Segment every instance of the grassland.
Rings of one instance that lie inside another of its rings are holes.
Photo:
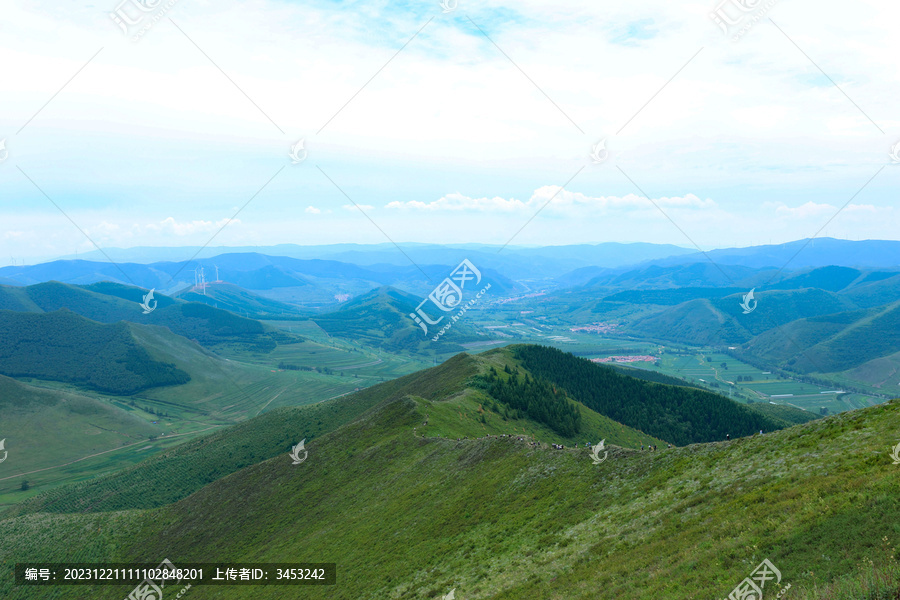
[[[887,454],[900,428],[900,401],[835,416],[766,435],[645,453],[613,446],[605,462],[594,466],[586,449],[553,450],[508,438],[457,439],[466,428],[478,429],[473,397],[452,393],[453,382],[472,371],[463,361],[427,376],[420,374],[396,385],[383,401],[353,421],[308,443],[309,459],[295,467],[286,454],[252,464],[172,504],[153,509],[60,514],[41,512],[0,517],[0,565],[29,560],[160,560],[208,562],[220,560],[337,562],[339,583],[333,588],[303,588],[302,598],[433,599],[455,589],[459,599],[635,600],[647,598],[693,600],[724,597],[766,557],[777,566],[793,597],[813,599],[872,600],[862,585],[871,572],[895,574],[888,584],[898,591],[896,545],[900,532],[900,499],[896,492],[897,467]],[[10,599],[75,598],[120,599],[129,587],[11,588],[7,571],[0,578],[0,592]],[[196,587],[189,592],[196,599],[284,599],[285,587]],[[288,409],[286,427],[306,409]],[[428,417],[424,439],[414,432]],[[843,585],[846,595],[824,589]],[[245,429],[238,438],[252,445]]]
[[[135,339],[157,360],[175,364],[191,374],[191,381],[183,385],[153,388],[128,396],[112,396],[57,382],[31,380],[15,392],[36,402],[45,396],[52,399],[52,405],[41,409],[39,420],[32,412],[7,410],[0,398],[0,439],[7,438],[7,448],[15,448],[15,458],[0,464],[0,508],[61,485],[87,481],[96,476],[114,473],[190,440],[279,408],[315,404],[421,369],[423,363],[400,357],[365,350],[348,343],[327,344],[327,336],[279,346],[273,353],[220,350],[225,358],[157,326],[132,326]],[[281,360],[332,371],[327,372],[280,370],[276,367]],[[21,492],[22,481],[27,481],[31,489]],[[12,386],[0,393],[12,398]]]

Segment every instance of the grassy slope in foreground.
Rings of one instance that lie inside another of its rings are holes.
[[[895,438],[900,424],[900,405],[897,401],[812,422],[768,435],[647,453],[614,449],[602,465],[592,465],[586,449],[559,451],[496,438],[461,441],[413,436],[425,410],[422,402],[409,396],[382,404],[359,420],[309,443],[309,458],[297,467],[283,454],[219,480],[178,503],[155,510],[66,515],[38,514],[0,521],[0,561],[8,570],[14,562],[30,560],[112,560],[171,561],[337,562],[338,586],[302,589],[302,598],[436,598],[454,588],[459,599],[704,599],[724,597],[765,558],[771,559],[792,586],[791,597],[803,597],[804,590],[855,570],[861,562],[888,563],[900,532],[900,499],[886,441]],[[9,588],[9,571],[0,575],[3,598],[72,598],[121,599],[126,588]],[[193,599],[279,599],[296,591],[273,587],[193,587],[190,592]],[[844,596],[840,600],[863,600],[866,596]]]
[[[462,354],[436,367],[372,387],[334,401],[302,407],[278,409],[229,429],[189,442],[117,473],[49,491],[12,507],[0,517],[7,517],[36,512],[62,513],[73,512],[93,512],[156,507],[178,501],[214,481],[241,469],[286,452],[301,439],[311,440],[348,423],[379,404],[407,396],[415,396],[425,409],[429,422],[427,427],[418,426],[418,434],[442,437],[478,437],[490,434],[534,435],[536,439],[573,445],[585,440],[596,442],[605,438],[609,443],[633,447],[662,442],[583,408],[583,431],[574,438],[560,436],[541,424],[527,419],[506,419],[482,407],[486,398],[477,390],[466,387],[471,377],[490,365],[501,367],[514,363],[508,354],[496,353],[489,362]]]
[[[232,560],[268,562],[333,561],[339,565],[339,584],[333,588],[304,588],[303,598],[435,598],[455,587],[459,598],[625,598],[724,598],[764,558],[770,558],[792,585],[791,595],[855,570],[862,561],[888,562],[900,532],[900,503],[896,483],[898,472],[887,454],[900,426],[900,402],[891,403],[820,420],[768,435],[647,453],[613,448],[606,462],[593,466],[586,449],[556,451],[502,438],[456,440],[465,428],[481,425],[451,414],[474,391],[453,395],[459,377],[471,371],[474,358],[459,356],[441,369],[419,374],[418,394],[395,393],[357,420],[308,443],[309,459],[295,467],[285,453],[220,479],[172,505],[155,509],[82,514],[26,514],[0,521],[1,592],[4,598],[121,598],[126,588],[9,588],[9,570],[14,562],[30,560],[85,561],[139,560],[153,563],[167,557],[174,562]],[[190,592],[195,598],[283,598],[287,590],[274,587],[193,587]],[[428,413],[427,439],[414,436]],[[451,439],[432,437],[431,427],[440,428]],[[841,600],[870,598],[844,595]]]

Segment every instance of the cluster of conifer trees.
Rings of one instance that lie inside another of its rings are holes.
[[[544,380],[530,377],[527,373],[521,378],[518,369],[510,370],[507,365],[504,370],[508,377],[502,376],[492,367],[486,378],[488,384],[487,392],[498,401],[538,422],[543,423],[561,435],[571,438],[581,430],[581,414],[577,406],[569,401],[564,391]]]
[[[67,310],[55,311],[51,313],[24,313],[0,310],[0,374],[15,377],[33,377],[75,383],[113,394],[131,394],[151,387],[186,383],[191,377],[174,365],[154,360],[145,349],[136,343],[125,323],[104,325],[84,318]]]
[[[653,436],[679,445],[724,440],[729,433],[732,438],[782,428],[782,424],[775,421],[727,398],[699,389],[650,382],[621,374],[612,368],[599,365],[551,347],[532,345],[513,346],[514,355],[529,372],[553,385],[563,389],[573,398],[587,407],[618,422]]]

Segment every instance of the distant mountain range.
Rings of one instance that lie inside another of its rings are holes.
[[[206,346],[217,344],[241,331],[242,343],[258,343],[261,350],[275,343],[256,319],[311,319],[330,334],[392,351],[432,354],[428,339],[408,315],[464,259],[469,259],[492,285],[490,296],[478,309],[489,311],[497,307],[536,308],[557,324],[583,324],[605,319],[619,323],[621,332],[640,337],[704,346],[730,347],[746,359],[801,373],[840,373],[878,387],[900,384],[900,336],[894,336],[892,305],[900,296],[900,242],[872,240],[856,242],[826,238],[771,246],[692,253],[673,246],[646,244],[603,244],[536,248],[416,244],[402,245],[408,258],[391,245],[277,246],[277,250],[319,257],[307,258],[250,253],[228,253],[188,262],[118,263],[61,260],[38,265],[0,268],[0,279],[26,286],[18,295],[11,286],[0,288],[0,309],[48,312],[66,308],[103,324],[132,319],[144,288],[157,288],[158,308],[149,319]],[[463,321],[441,339],[442,353],[461,350],[464,344],[485,339],[470,321]],[[758,306],[745,314],[741,299],[752,289]],[[206,272],[207,288],[194,286],[194,271],[201,268]],[[163,249],[131,249],[122,255],[139,255]],[[84,287],[63,286],[53,281],[79,284]],[[115,297],[129,300],[116,305]]]
[[[200,262],[226,254],[261,254],[307,260],[313,259],[335,261],[367,267],[385,265],[415,268],[417,264],[427,271],[426,265],[456,265],[466,258],[480,268],[492,269],[511,279],[551,279],[578,268],[592,266],[612,268],[636,264],[645,261],[692,253],[692,250],[672,245],[645,243],[610,243],[536,247],[506,246],[478,244],[434,244],[402,243],[397,246],[389,243],[379,244],[340,244],[316,246],[303,246],[288,244],[265,247],[224,247],[203,249],[195,247],[172,248],[141,247],[128,249],[104,248],[105,255],[97,251],[74,256],[62,257],[62,260],[78,259],[101,262],[115,261],[150,265],[162,261],[173,261],[178,264],[200,251]],[[0,268],[0,277],[5,277],[4,271]]]
[[[282,303],[289,303],[312,308],[338,304],[345,297],[353,297],[386,285],[424,296],[452,272],[459,262],[441,264],[399,265],[379,264],[366,267],[339,261],[315,259],[300,259],[251,253],[241,254],[223,254],[211,259],[177,262],[158,262],[149,264],[96,262],[83,260],[61,260],[30,266],[13,266],[0,268],[0,278],[23,286],[52,281],[80,285],[108,282],[159,290],[168,294],[184,293],[195,287],[196,275],[202,267],[206,282],[222,281],[234,285],[233,294],[241,288]],[[494,269],[475,266],[491,281],[493,293],[502,295],[520,292],[526,289]],[[267,310],[278,312],[286,309],[272,304]]]
[[[682,281],[680,285],[734,285],[750,273],[780,277],[794,271],[829,266],[876,270],[900,266],[900,241],[880,240],[855,241],[825,238],[799,240],[783,244],[699,251],[674,245],[646,243],[609,243],[532,247],[473,244],[368,244],[340,244],[313,246],[287,244],[265,247],[174,248],[166,247],[110,248],[103,250],[118,266],[97,251],[37,265],[0,268],[0,282],[27,284],[54,279],[71,283],[90,283],[101,280],[113,280],[137,285],[170,291],[193,283],[193,270],[204,266],[208,281],[213,279],[217,265],[221,279],[251,290],[267,290],[268,296],[285,301],[293,293],[312,302],[315,290],[321,290],[317,301],[326,303],[336,293],[356,295],[384,284],[420,294],[433,279],[441,280],[445,271],[466,259],[512,286],[514,282],[538,282],[542,285],[569,287],[611,282],[633,271],[643,272],[640,278],[644,287],[650,286],[654,267],[665,269],[698,265],[683,277],[695,276],[695,282]],[[199,252],[201,259],[184,260]]]

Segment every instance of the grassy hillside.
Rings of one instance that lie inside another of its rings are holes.
[[[427,336],[408,314],[413,312],[423,299],[390,287],[381,287],[346,303],[336,311],[312,319],[330,335],[347,338],[392,352],[411,352],[428,355],[434,348],[443,353],[463,351],[460,343],[477,339],[471,325],[462,320],[457,322],[435,343],[431,339],[449,320],[449,316],[445,316],[439,325],[430,325]]]
[[[427,409],[427,425],[418,426],[419,435],[472,438],[504,434],[527,436],[540,441],[574,446],[605,439],[608,443],[631,448],[666,442],[599,414],[554,391],[538,399],[548,406],[562,402],[578,412],[580,427],[575,431],[560,429],[554,421],[498,395],[492,397],[483,377],[492,373],[518,373],[522,366],[512,351],[490,351],[474,358],[462,353],[438,367],[387,382],[328,403],[303,408],[300,413],[276,410],[264,419],[252,420],[231,433],[216,433],[204,442],[191,442],[139,465],[105,477],[83,482],[76,487],[52,490],[21,506],[18,510],[55,512],[155,507],[181,499],[208,483],[248,465],[286,451],[291,440],[276,432],[293,418],[307,440],[332,430],[379,404],[404,397],[413,397]],[[139,398],[137,406],[163,407],[172,417],[161,418],[159,427],[171,434],[179,432],[184,422],[204,406],[202,384],[181,395],[197,397],[188,406],[170,402],[155,403],[153,398]],[[157,341],[165,343],[166,357],[194,367],[200,373],[214,373],[222,367],[215,362],[203,363],[203,353],[189,347],[180,349],[164,336]],[[153,336],[160,334],[155,328],[139,328],[139,332],[149,348],[162,351]],[[157,490],[159,475],[164,472],[179,473],[161,489]],[[634,395],[643,399],[648,391],[659,387],[634,380],[642,389]],[[733,403],[724,398],[701,392],[727,407]],[[204,420],[224,419],[226,412],[215,411]],[[790,424],[771,420],[764,423],[767,429]],[[64,456],[67,449],[61,449],[58,455],[45,456],[49,461]],[[587,363],[592,371],[605,372],[610,370]],[[667,415],[657,419],[671,423],[679,418]],[[232,402],[230,395],[225,395],[218,403]],[[614,374],[616,381],[632,379]],[[507,381],[514,379],[510,374],[500,376]],[[529,373],[522,369],[522,376],[527,379]]]
[[[808,288],[817,288],[833,292],[838,292],[857,282],[865,279],[863,272],[853,268],[834,265],[812,269],[805,272],[788,276],[774,283],[772,287],[782,290]]]
[[[682,343],[701,345],[718,345],[728,343],[740,343],[748,340],[753,336],[742,324],[719,310],[709,299],[695,299],[635,320],[627,328],[635,333],[655,339],[677,340]]]
[[[111,452],[125,446],[148,442],[148,438],[157,436],[164,430],[138,415],[138,411],[125,411],[91,395],[75,393],[69,391],[39,388],[0,375],[0,439],[4,439],[9,456],[0,465],[0,506],[15,502],[61,481],[69,481],[77,473],[94,475],[97,471],[83,462],[73,463],[84,457]],[[29,482],[30,491],[21,492],[22,481]]]
[[[108,282],[97,283],[86,286],[76,286],[53,281],[29,286],[24,289],[30,298],[44,311],[52,311],[65,307],[93,320],[107,323],[122,320],[135,320],[144,312],[140,305],[147,290],[132,286]],[[174,305],[178,302],[167,296],[154,292],[154,299],[158,310]]]
[[[135,341],[128,324],[122,323],[103,325],[64,309],[49,313],[24,313],[0,310],[0,374],[17,377],[34,377],[77,384],[115,394],[129,394],[152,387],[185,383],[190,379],[189,375],[172,364],[153,360],[147,351]]]
[[[427,408],[428,425],[419,427],[419,435],[474,437],[503,434],[528,435],[544,441],[574,445],[586,440],[606,439],[611,443],[636,447],[642,444],[660,444],[661,440],[640,433],[590,411],[584,410],[584,423],[579,435],[562,435],[524,415],[516,417],[484,409],[493,400],[471,386],[473,377],[489,368],[514,363],[509,355],[497,355],[488,360],[461,354],[437,367],[393,380],[326,403],[294,408],[280,408],[238,426],[188,443],[120,472],[73,486],[55,489],[19,505],[9,513],[106,511],[136,508],[152,508],[180,500],[207,484],[244,467],[286,452],[301,439],[311,440],[336,429],[378,405],[405,397],[414,397]],[[164,476],[166,486],[158,486]]]
[[[775,363],[801,373],[819,372],[830,373],[849,370],[868,362],[900,352],[900,302],[895,302],[886,306],[874,309],[844,312],[818,317],[803,319],[790,324],[781,331],[771,331],[757,337],[746,347],[746,352],[758,358],[767,357]]]
[[[736,344],[747,342],[753,337],[799,319],[831,314],[856,309],[855,303],[835,293],[817,289],[802,289],[798,290],[772,290],[755,292],[756,307],[750,314],[743,314],[741,303],[744,292],[724,297],[691,300],[637,320],[629,328],[637,333],[658,339],[666,339],[697,345],[713,345]]]
[[[67,483],[78,482],[124,469],[199,436],[282,407],[308,405],[372,385],[380,379],[370,374],[380,368],[386,379],[411,369],[390,359],[375,366],[330,374],[276,370],[266,354],[260,355],[258,364],[226,359],[162,327],[126,324],[132,338],[152,361],[175,365],[192,376],[186,384],[145,389],[134,394],[114,396],[63,383],[41,380],[28,385],[4,377],[12,385],[0,388],[0,404],[25,392],[12,392],[20,387],[36,398],[50,397],[53,403],[34,403],[40,410],[0,410],[0,438],[16,446],[16,459],[0,464],[0,500],[2,506]],[[293,345],[309,349],[310,361],[321,355],[325,363],[347,369],[360,362],[360,355],[308,342]],[[24,493],[18,492],[22,480],[28,480],[31,489]],[[356,378],[352,374],[361,371],[369,374]],[[259,448],[267,448],[267,441],[262,441]]]
[[[888,390],[895,386],[900,387],[900,352],[871,360],[845,372],[843,375],[853,382],[863,382],[878,390]],[[837,380],[841,380],[841,376],[838,376]]]
[[[840,333],[856,321],[867,316],[868,311],[861,310],[833,314],[807,319],[801,319],[787,324],[776,330],[772,330],[755,337],[744,347],[743,351],[757,358],[764,357],[771,364],[782,364],[798,354]]]
[[[260,323],[202,303],[183,302],[155,292],[156,310],[144,315],[140,303],[148,290],[110,282],[103,282],[81,287],[53,281],[20,288],[0,287],[0,306],[10,306],[11,310],[33,312],[50,312],[66,309],[92,320],[103,323],[114,323],[125,321],[163,326],[178,334],[213,348],[227,347],[248,349],[254,351],[270,351],[276,347],[278,340],[287,337],[268,329]]]
[[[365,396],[350,401],[325,405],[314,405],[301,408],[280,408],[227,430],[184,443],[164,453],[113,474],[49,491],[10,508],[4,517],[30,513],[101,512],[139,508],[153,508],[178,501],[208,484],[245,467],[287,452],[304,437],[310,440],[351,420],[370,407]]]
[[[858,284],[842,293],[862,308],[868,308],[880,306],[894,302],[900,295],[900,274],[893,272],[873,272],[858,282]]]
[[[454,590],[460,600],[533,598],[585,600],[701,599],[725,597],[766,557],[782,572],[781,586],[791,585],[788,597],[851,600],[885,599],[861,588],[874,568],[889,574],[894,595],[900,588],[895,548],[900,531],[900,501],[896,492],[897,469],[887,453],[900,425],[900,403],[896,402],[824,419],[771,434],[650,453],[613,448],[605,462],[594,466],[586,449],[555,450],[508,438],[457,439],[412,433],[436,406],[408,395],[382,403],[357,420],[308,443],[308,459],[296,467],[284,453],[223,478],[172,505],[154,509],[81,514],[30,514],[0,519],[0,591],[4,598],[86,598],[120,600],[130,587],[11,588],[9,570],[16,561],[171,560],[175,563],[238,560],[261,562],[306,561],[337,562],[338,585],[302,589],[302,598],[375,599],[434,599]],[[188,591],[194,599],[284,599],[285,587],[196,587]],[[838,578],[847,580],[828,595],[812,592]],[[767,599],[780,588],[766,586]]]
[[[751,410],[764,415],[770,419],[780,423],[782,427],[786,428],[798,424],[806,423],[821,418],[817,414],[790,406],[773,404],[766,402],[754,402],[746,406]]]

